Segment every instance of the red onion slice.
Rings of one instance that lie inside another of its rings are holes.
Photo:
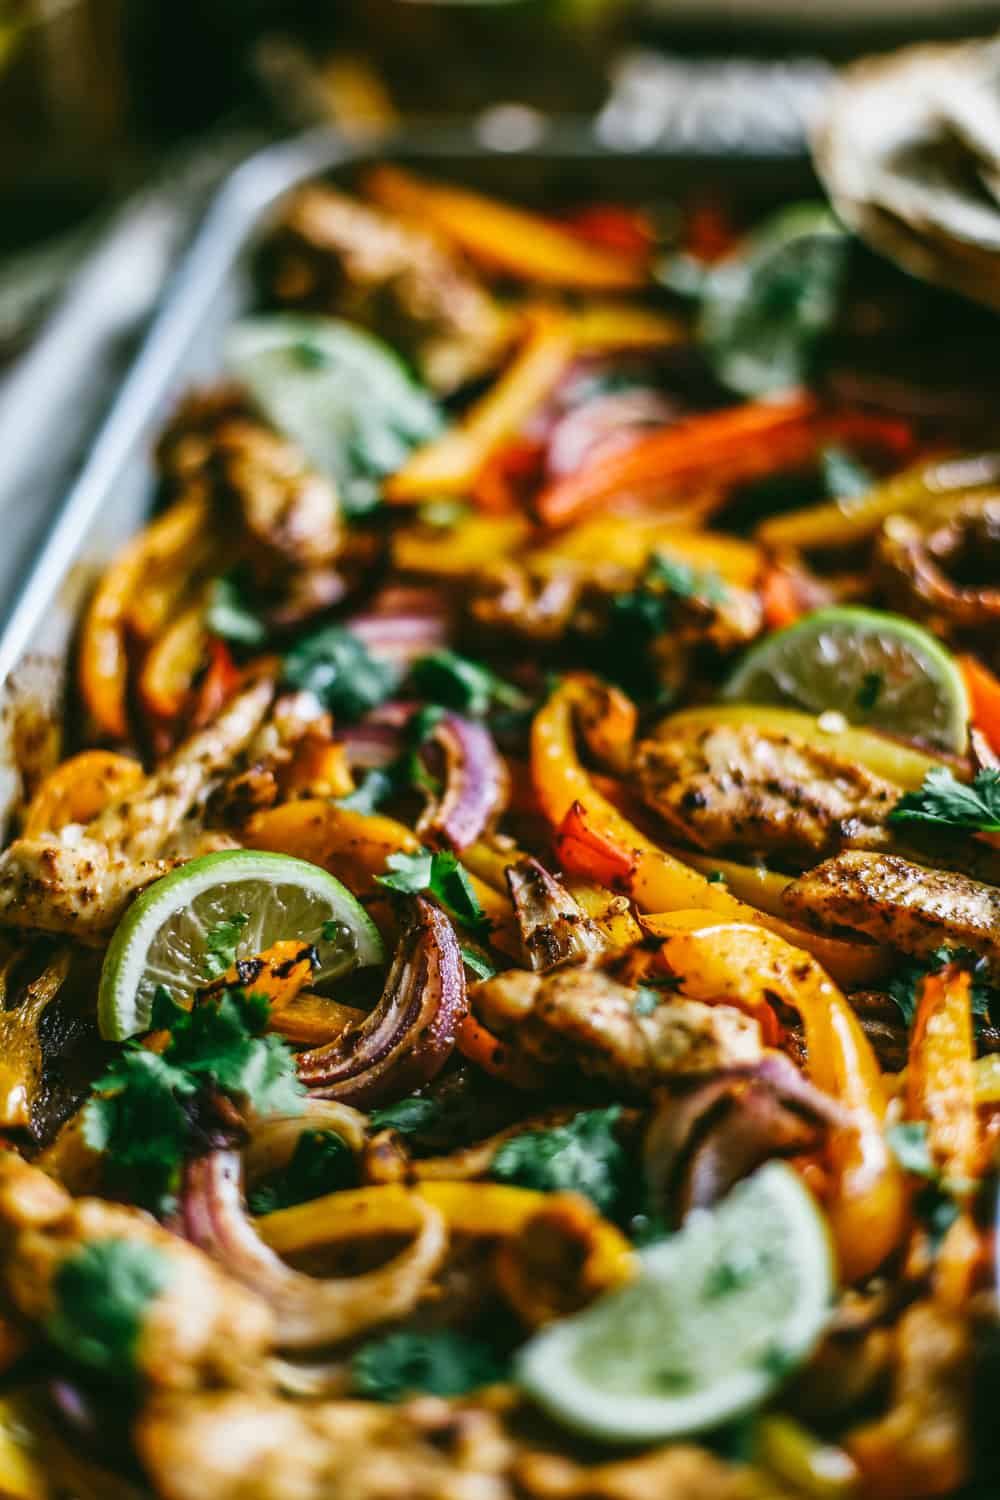
[[[333,1041],[298,1055],[299,1075],[316,1097],[334,1099],[366,1108],[407,1094],[436,1076],[454,1048],[457,1028],[468,1012],[461,950],[450,922],[440,909],[419,896],[412,901],[381,1001],[363,1021],[347,1029]]]
[[[277,1345],[290,1350],[328,1345],[350,1338],[374,1325],[400,1317],[411,1311],[447,1252],[448,1235],[442,1216],[418,1196],[413,1198],[415,1238],[402,1253],[374,1271],[355,1277],[320,1279],[289,1268],[260,1238],[245,1208],[242,1186],[242,1164],[237,1151],[218,1151],[190,1162],[186,1170],[181,1207],[186,1237],[271,1306],[275,1315]]]
[[[430,804],[418,823],[417,831],[422,837],[433,836],[459,852],[473,843],[483,834],[506,804],[509,786],[506,768],[489,732],[482,724],[446,711],[429,736],[444,752],[446,772],[444,790],[440,799]]]

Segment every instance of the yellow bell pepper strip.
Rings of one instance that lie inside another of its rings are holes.
[[[126,621],[131,603],[150,572],[157,572],[175,558],[182,558],[204,533],[209,521],[208,507],[201,497],[192,496],[179,501],[126,546],[104,574],[86,612],[81,631],[78,671],[81,696],[99,730],[113,739],[124,740],[128,734],[127,694],[128,664]]]
[[[784,1485],[791,1486],[791,1493],[805,1500],[858,1500],[860,1475],[856,1465],[844,1449],[825,1442],[784,1413],[760,1415],[754,1425],[753,1462]]]
[[[87,824],[114,801],[123,796],[144,778],[143,766],[135,759],[106,750],[89,750],[81,752],[58,765],[39,786],[25,813],[23,831],[25,837],[58,832],[69,823]]]
[[[171,724],[178,718],[187,703],[205,656],[206,633],[203,604],[198,602],[179,613],[151,646],[138,676],[138,691],[141,704],[154,723]]]
[[[311,797],[278,805],[253,816],[243,830],[242,839],[247,847],[294,855],[326,868],[344,882],[355,895],[363,898],[382,897],[385,893],[375,878],[385,872],[389,855],[402,851],[412,853],[421,848],[420,841],[410,829],[396,820],[376,814],[367,815]],[[469,881],[491,926],[490,943],[511,956],[520,957],[521,945],[509,899],[472,874]]]
[[[663,348],[689,341],[691,332],[680,319],[629,303],[595,301],[584,304],[567,313],[576,351],[582,355],[593,355],[616,351]]]
[[[625,897],[610,890],[605,886],[577,880],[567,881],[567,888],[587,916],[596,924],[613,950],[625,951],[642,941],[642,929],[633,914]]]
[[[943,1177],[958,1197],[969,1193],[982,1169],[980,1132],[975,1100],[975,1046],[971,1004],[971,981],[968,972],[952,966],[921,981],[910,1041],[907,1073],[906,1108],[908,1119],[927,1122],[929,1150]]]
[[[844,1279],[851,1282],[874,1271],[898,1245],[907,1224],[907,1198],[903,1175],[882,1133],[886,1096],[876,1056],[848,1002],[811,955],[776,935],[744,922],[699,922],[696,916],[673,932],[661,924],[662,954],[685,996],[702,1001],[734,996],[748,1003],[769,1003],[773,996],[799,1013],[804,1026],[809,1072],[815,1084],[850,1109],[857,1124],[832,1131],[829,1150],[834,1179],[831,1199],[827,1207]]]
[[[750,725],[763,731],[792,735],[828,752],[836,753],[907,790],[919,789],[929,772],[942,764],[943,760],[869,729],[850,726],[826,715],[817,717],[795,709],[745,703],[721,703],[703,707],[683,709],[661,720],[651,732],[653,738],[668,738],[674,729],[703,727],[707,729],[722,724]],[[968,779],[968,772],[956,765],[952,769],[963,779]]]
[[[55,1490],[51,1482],[41,1434],[30,1422],[30,1412],[26,1404],[19,1400],[16,1392],[0,1398],[0,1494],[7,1500],[54,1500]]]
[[[364,1020],[366,1012],[356,1007],[343,1004],[329,997],[307,990],[303,990],[288,999],[273,1001],[266,1029],[281,1035],[294,1044],[309,1047],[322,1046],[338,1037],[348,1026],[357,1024]]]
[[[925,458],[889,478],[861,496],[848,497],[784,513],[764,520],[757,529],[757,538],[771,548],[804,550],[848,547],[872,537],[889,515],[918,512],[941,499],[996,486],[1000,478],[1000,452],[964,456],[938,455],[929,461]]]
[[[339,798],[350,794],[356,787],[349,765],[346,745],[341,742],[327,740],[321,736],[306,735],[295,748],[291,761],[279,774],[279,782],[283,797]]]
[[[977,1106],[989,1106],[1000,1105],[1000,1053],[991,1053],[978,1058],[974,1065],[974,1076],[975,1098]]]
[[[629,1278],[619,1243],[605,1232],[605,1222],[589,1199],[572,1192],[558,1192],[544,1195],[544,1201],[518,1235],[505,1238],[494,1253],[493,1272],[501,1292],[527,1327],[536,1328],[580,1310],[601,1293]]]
[[[643,912],[661,912],[702,908],[731,920],[757,922],[799,947],[805,947],[845,983],[861,983],[859,973],[874,978],[884,968],[885,958],[877,948],[843,940],[817,937],[767,913],[754,910],[658,846],[625,817],[597,789],[591,776],[580,762],[575,748],[574,717],[577,703],[588,696],[593,681],[584,674],[567,675],[534,718],[532,729],[532,771],[538,803],[551,826],[570,838],[559,839],[560,856],[579,860],[568,867],[570,872],[629,893]],[[561,828],[571,810],[575,814],[573,827]]]
[[[674,520],[667,522],[660,516],[630,515],[625,525],[620,517],[597,516],[584,520],[532,552],[532,560],[544,566],[575,563],[590,567],[618,567],[624,570],[641,570],[655,551],[671,559],[685,563],[700,572],[715,573],[725,582],[744,588],[752,587],[763,565],[763,553],[756,545],[741,539],[707,531],[680,528]]]
[[[440,578],[463,578],[474,575],[504,557],[524,550],[533,532],[527,517],[515,514],[485,514],[473,513],[462,518],[461,523],[452,527],[416,524],[396,530],[390,542],[393,565],[397,571]]]
[[[480,471],[501,446],[516,434],[550,392],[567,367],[573,355],[572,337],[563,321],[557,316],[536,319],[520,348],[487,393],[468,410],[457,424],[437,439],[416,450],[385,486],[385,496],[390,502],[413,503],[443,495],[470,495]]]
[[[378,1236],[405,1234],[413,1228],[413,1196],[419,1196],[442,1215],[451,1234],[501,1240],[520,1233],[534,1216],[550,1205],[551,1196],[539,1191],[503,1184],[457,1181],[423,1181],[411,1189],[393,1183],[334,1192],[296,1207],[276,1211],[255,1221],[256,1230],[264,1242],[279,1255],[289,1256],[307,1250]],[[599,1273],[600,1290],[619,1284],[635,1276],[636,1260],[632,1246],[616,1227],[595,1213],[590,1238],[590,1266]]]
[[[786,912],[782,902],[782,893],[793,878],[782,873],[768,870],[761,866],[751,866],[667,845],[668,852],[709,879],[711,883],[723,885],[732,895],[756,909],[780,917]]]
[[[9,995],[11,973],[16,970],[19,952],[14,950],[6,959],[0,972],[0,1111],[0,1129],[22,1129],[30,1126],[32,1112],[42,1085],[43,1055],[37,1027],[46,1008],[59,992],[69,973],[71,957],[69,948],[56,950],[39,976],[25,986],[21,995]],[[19,1002],[10,1008],[5,1008],[13,998]]]
[[[634,259],[590,243],[545,218],[464,189],[431,183],[397,167],[380,166],[366,176],[363,184],[366,195],[391,212],[418,220],[424,227],[437,232],[484,266],[532,283],[584,290],[611,291],[641,287],[649,279]]]

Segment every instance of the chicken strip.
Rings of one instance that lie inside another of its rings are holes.
[[[359,202],[328,186],[310,186],[298,194],[264,258],[264,275],[277,299],[289,305],[325,312],[364,324],[403,347],[427,382],[438,391],[447,392],[494,367],[509,337],[510,323],[468,266],[416,223],[403,222],[377,208]]]
[[[576,967],[542,975],[513,969],[480,983],[470,992],[473,1008],[484,1024],[520,1056],[554,1069],[579,1071],[591,1077],[604,1079],[635,1094],[647,1094],[657,1083],[672,1077],[756,1062],[762,1053],[759,1024],[735,1008],[710,1005],[669,995],[650,1011],[636,1007],[636,991],[613,980],[600,969]]]
[[[0,920],[7,925],[30,930],[69,934],[83,942],[99,942],[113,929],[130,897],[181,861],[220,845],[219,835],[203,835],[184,821],[208,796],[222,772],[246,749],[263,721],[275,693],[272,681],[260,678],[230,702],[214,722],[188,739],[155,772],[85,827],[70,825],[58,834],[17,839],[0,858]]]
[[[822,857],[846,846],[880,849],[891,841],[884,821],[901,794],[898,786],[835,754],[799,737],[749,724],[679,725],[661,738],[650,738],[638,744],[635,763],[636,787],[643,801],[693,844],[714,851],[777,852],[806,857]]]
[[[917,955],[930,954],[943,944],[969,949],[986,959],[992,978],[1000,980],[1000,889],[959,874],[923,866],[897,856],[847,850],[806,873],[784,890],[783,899],[792,916],[821,931],[851,930],[869,935],[877,941]]]
[[[90,1197],[73,1199],[59,1184],[9,1150],[0,1156],[0,1283],[7,1298],[21,1316],[45,1327],[57,1310],[59,1269],[87,1247],[117,1240],[149,1247],[168,1268],[166,1284],[146,1303],[134,1355],[137,1372],[154,1387],[191,1391],[206,1383],[222,1382],[247,1386],[259,1386],[274,1332],[272,1311],[257,1296],[230,1279],[199,1250],[168,1231],[142,1210]]]
[[[512,1500],[513,1491],[504,1477],[513,1457],[513,1446],[491,1412],[457,1408],[433,1396],[396,1406],[356,1401],[303,1403],[230,1391],[161,1399],[141,1412],[135,1433],[136,1447],[157,1493],[170,1500],[331,1500],[497,1500]]]

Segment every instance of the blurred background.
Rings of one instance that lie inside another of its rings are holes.
[[[205,196],[233,162],[267,137],[326,118],[353,135],[385,129],[419,116],[477,116],[490,145],[500,148],[529,144],[540,111],[592,115],[608,143],[649,148],[712,135],[726,148],[798,151],[838,61],[921,38],[987,33],[1000,23],[1000,5],[990,0],[644,0],[0,0],[0,368],[7,368],[96,244],[120,227],[126,210],[146,227],[145,254],[135,248],[119,293],[133,315],[160,274]]]

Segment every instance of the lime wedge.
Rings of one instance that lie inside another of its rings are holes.
[[[749,651],[726,682],[721,696],[728,701],[796,706],[816,714],[837,710],[849,721],[953,753],[965,753],[970,706],[962,675],[953,657],[929,632],[909,620],[891,613],[858,607],[835,607],[818,611],[767,637]]]
[[[517,1359],[516,1378],[541,1407],[573,1430],[613,1443],[656,1442],[712,1428],[760,1404],[811,1351],[829,1318],[834,1287],[832,1254],[825,1221],[807,1188],[789,1166],[770,1162],[737,1187],[716,1208],[692,1213],[680,1232],[642,1253],[640,1275],[635,1282],[600,1299],[582,1313],[548,1327],[525,1344]]]
[[[99,1026],[105,1039],[121,1040],[148,1029],[155,988],[164,984],[178,1004],[188,1001],[207,978],[208,935],[222,923],[242,913],[248,918],[236,938],[236,958],[250,957],[283,938],[315,944],[321,962],[315,980],[333,979],[357,968],[381,963],[384,951],[377,930],[354,896],[336,879],[314,864],[277,853],[234,850],[206,855],[181,866],[146,889],[129,908],[113,935],[102,970],[98,1001]]]

